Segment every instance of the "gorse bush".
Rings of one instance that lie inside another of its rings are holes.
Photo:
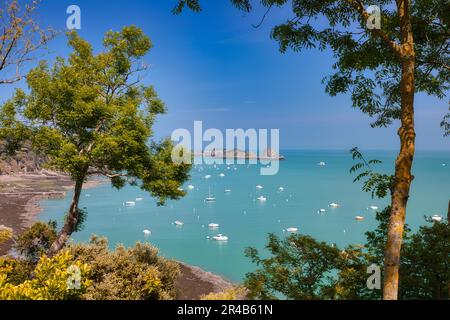
[[[174,299],[176,295],[175,285],[175,281],[179,275],[179,269],[177,263],[158,256],[158,250],[149,244],[145,244],[137,243],[134,247],[127,249],[123,246],[119,246],[113,251],[108,250],[108,241],[104,238],[93,237],[89,244],[73,244],[68,247],[70,251],[76,259],[90,265],[92,271],[90,277],[92,284],[87,290],[83,297],[84,299],[95,300],[159,300]]]

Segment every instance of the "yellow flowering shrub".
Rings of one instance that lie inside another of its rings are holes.
[[[90,270],[89,265],[77,261],[73,262],[73,257],[69,251],[63,251],[51,259],[46,256],[42,256],[35,269],[33,278],[25,281],[19,284],[14,284],[8,281],[8,276],[13,270],[13,265],[6,263],[0,264],[0,300],[55,300],[78,299],[84,293],[91,282],[88,278]]]
[[[12,229],[2,225],[0,225],[0,244],[7,241],[12,238],[13,234],[13,230]]]
[[[200,300],[229,300],[227,301],[234,300],[244,300],[246,299],[247,291],[244,287],[234,287],[219,293],[211,293],[207,295],[202,296]]]

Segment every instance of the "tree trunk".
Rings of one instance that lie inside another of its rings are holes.
[[[450,202],[449,200],[448,208],[447,219],[448,221],[446,222],[450,223]]]
[[[400,151],[396,161],[394,182],[392,186],[391,207],[390,220],[388,230],[384,264],[385,272],[384,279],[383,300],[398,300],[400,257],[403,237],[407,203],[408,202],[411,183],[414,178],[411,173],[415,151],[415,146],[414,107],[415,85],[415,56],[414,41],[409,14],[409,1],[398,1],[398,8],[402,37],[402,71],[400,87],[401,97],[401,126],[398,132],[400,139]]]
[[[78,208],[80,196],[83,188],[84,179],[81,179],[75,182],[74,194],[72,200],[70,208],[63,227],[59,233],[56,239],[53,243],[48,253],[51,256],[55,254],[61,250],[65,245],[67,241],[75,230],[77,226],[79,219],[79,208]]]

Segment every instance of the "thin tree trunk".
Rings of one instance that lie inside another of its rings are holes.
[[[450,223],[450,202],[449,200],[448,208],[447,219],[448,221],[446,222]]]
[[[53,255],[60,251],[65,245],[67,241],[75,230],[77,226],[79,219],[79,208],[78,208],[80,196],[83,188],[84,179],[81,179],[75,182],[74,194],[72,200],[70,208],[63,227],[59,233],[56,239],[53,243],[49,251],[49,255]]]
[[[415,151],[415,144],[414,107],[415,85],[415,56],[414,41],[409,14],[409,1],[405,0],[397,1],[402,35],[402,71],[400,87],[401,97],[401,126],[398,132],[400,139],[400,151],[396,162],[395,171],[395,175],[392,187],[391,206],[390,220],[388,230],[384,264],[385,272],[384,279],[383,300],[397,300],[399,291],[399,277],[400,259],[407,205],[411,184],[414,178],[411,173]]]

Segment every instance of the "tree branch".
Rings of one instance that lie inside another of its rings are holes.
[[[401,58],[402,56],[402,49],[400,45],[388,37],[387,34],[380,29],[368,29],[371,34],[373,34],[378,37],[386,43],[393,51],[397,56]],[[366,11],[365,8],[364,3],[360,0],[344,0],[353,7],[359,14],[366,24],[370,16],[369,15]]]

